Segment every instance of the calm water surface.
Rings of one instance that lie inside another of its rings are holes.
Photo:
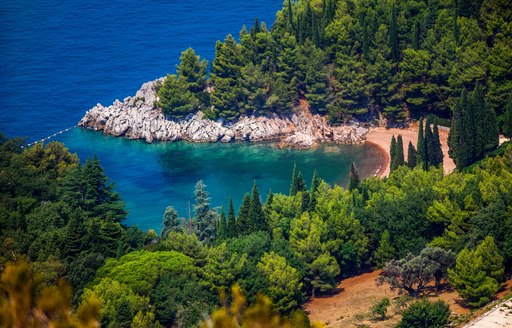
[[[0,2],[0,131],[9,136],[26,136],[30,142],[40,139],[77,123],[85,111],[99,102],[106,105],[135,93],[142,83],[174,72],[181,51],[192,46],[202,57],[212,61],[215,41],[231,33],[236,36],[243,25],[252,26],[255,16],[271,25],[282,2],[278,0],[233,1],[163,0],[80,1],[76,0],[17,0]],[[215,144],[159,143],[150,145],[143,142],[119,139],[80,129],[74,129],[57,137],[83,160],[96,154],[126,202],[129,213],[127,224],[135,224],[143,229],[153,228],[159,230],[162,214],[167,205],[173,204],[183,216],[188,216],[188,204],[192,199],[193,185],[200,179],[204,179],[212,198],[212,205],[226,205],[229,194],[233,195],[235,205],[239,204],[244,192],[249,191],[255,179],[264,195],[270,187],[275,192],[287,192],[289,185],[291,171],[295,162],[309,181],[315,168],[327,182],[345,184],[350,161],[354,160],[365,175],[377,168],[377,150],[368,146],[324,146],[310,151],[278,150],[270,144]]]

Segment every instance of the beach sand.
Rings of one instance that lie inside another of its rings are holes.
[[[390,157],[389,155],[391,139],[394,134],[396,138],[400,134],[402,135],[404,150],[404,154],[405,160],[407,160],[408,146],[410,140],[416,149],[417,139],[418,123],[414,123],[408,126],[410,127],[404,129],[396,128],[387,128],[381,127],[373,128],[369,133],[367,137],[366,142],[374,144],[384,150],[385,154],[385,164],[383,164],[383,168],[379,171],[379,176],[384,177],[389,176],[389,171]],[[445,174],[452,172],[455,169],[455,165],[452,159],[448,155],[448,147],[447,143],[448,133],[443,127],[439,127],[440,140],[444,157],[443,166]]]

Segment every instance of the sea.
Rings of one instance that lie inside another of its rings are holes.
[[[193,190],[197,181],[204,180],[211,198],[211,207],[227,207],[229,196],[238,207],[245,192],[250,192],[255,181],[264,199],[268,191],[288,193],[293,166],[302,172],[308,185],[315,170],[329,183],[347,185],[350,162],[355,161],[362,176],[372,175],[380,164],[378,150],[368,145],[323,145],[313,150],[278,149],[273,143],[193,144],[184,142],[148,144],[142,141],[130,141],[75,127],[86,111],[98,103],[105,105],[134,94],[143,83],[175,72],[181,52],[190,47],[210,62],[214,57],[215,43],[230,34],[237,38],[243,25],[252,26],[256,17],[270,28],[283,2],[278,0],[254,0],[250,1],[148,0],[85,1],[71,0],[14,0],[0,2],[0,132],[10,137],[23,136],[29,143],[55,135],[47,141],[63,141],[71,152],[78,154],[82,161],[96,155],[125,202],[128,216],[124,224],[159,231],[166,206],[174,206],[182,217],[193,215]]]

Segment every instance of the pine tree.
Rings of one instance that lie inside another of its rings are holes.
[[[415,50],[419,50],[420,48],[420,25],[419,20],[416,20],[414,23],[412,33],[412,48]]]
[[[265,215],[263,211],[261,200],[257,186],[255,180],[252,190],[252,194],[250,206],[250,210],[249,214],[251,222],[252,229],[251,233],[258,231],[269,231],[267,220]]]
[[[168,74],[158,92],[159,101],[155,104],[160,108],[161,108],[164,115],[174,118],[182,118],[195,111],[198,104],[197,104],[193,95],[189,90],[185,79],[180,79],[176,74]]]
[[[205,59],[201,60],[200,56],[196,54],[192,48],[188,48],[188,49],[182,52],[180,58],[180,65],[177,65],[176,67],[179,78],[185,81],[185,84],[188,90],[201,101],[203,98],[200,94],[204,93],[206,87],[207,79],[207,69],[208,63]]]
[[[200,241],[204,242],[209,243],[213,242],[215,238],[216,218],[214,213],[210,209],[210,200],[208,192],[206,190],[206,186],[203,181],[204,180],[200,180],[196,183],[194,194],[195,198],[194,211],[193,225],[194,231]]]
[[[390,234],[388,230],[385,230],[383,233],[379,242],[379,245],[375,252],[374,257],[375,262],[376,262],[378,267],[381,268],[389,261],[395,258],[396,254],[396,250],[393,246],[390,240]]]
[[[233,238],[237,237],[238,233],[237,223],[235,215],[234,210],[232,199],[230,196],[229,201],[228,213],[227,226],[227,238]]]
[[[68,221],[65,237],[63,244],[63,252],[66,258],[73,258],[81,252],[83,243],[84,228],[83,223],[83,218],[80,212],[75,212]]]
[[[426,165],[425,163],[427,160],[427,156],[425,144],[424,129],[423,123],[423,119],[421,118],[419,122],[418,131],[418,136],[416,148],[417,150],[419,162],[418,160],[417,162],[422,164],[422,165],[424,169]]]
[[[395,166],[397,168],[400,166],[404,165],[404,155],[403,140],[401,135],[398,135],[396,143]]]
[[[119,223],[115,221],[111,216],[101,222],[101,226],[99,232],[99,236],[101,252],[105,257],[112,257],[116,256],[121,236],[122,236],[122,229]]]
[[[502,127],[503,135],[511,140],[512,140],[512,92],[511,92],[506,103],[504,111]]]
[[[161,234],[161,238],[163,239],[172,231],[177,231],[181,230],[181,224],[179,219],[178,218],[178,214],[176,210],[175,210],[173,206],[168,206],[165,211],[163,217],[163,228]]]
[[[398,32],[397,21],[396,6],[393,2],[391,16],[390,20],[389,39],[391,51],[391,57],[395,63],[398,63],[400,59],[399,46]]]
[[[351,165],[349,175],[349,184],[348,188],[350,192],[351,191],[356,189],[359,187],[360,181],[359,175],[356,167],[354,162],[352,162]]]
[[[251,209],[251,197],[247,192],[244,196],[243,200],[238,213],[237,223],[237,227],[238,235],[247,235],[251,233],[254,229],[250,215]]]
[[[394,171],[396,168],[396,154],[397,150],[396,145],[396,139],[394,135],[393,135],[391,140],[390,149],[390,172]]]
[[[416,150],[413,145],[411,141],[410,140],[408,146],[408,150],[407,163],[408,167],[412,169],[416,167],[417,163],[417,154]]]

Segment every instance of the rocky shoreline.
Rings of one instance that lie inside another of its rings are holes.
[[[347,144],[355,144],[364,142],[369,131],[368,125],[356,122],[339,126],[331,126],[325,118],[317,114],[313,115],[307,110],[298,110],[291,115],[283,116],[274,115],[266,116],[242,116],[234,122],[228,122],[221,120],[214,121],[204,118],[201,112],[186,117],[180,120],[172,120],[165,117],[154,105],[157,100],[157,88],[163,78],[143,84],[134,97],[126,97],[122,102],[118,100],[108,107],[98,104],[87,112],[78,125],[87,128],[103,132],[110,135],[132,139],[142,139],[149,143],[156,141],[168,141],[185,140],[191,142],[222,142],[245,141],[277,141],[281,147],[311,148],[322,142],[331,142]]]

